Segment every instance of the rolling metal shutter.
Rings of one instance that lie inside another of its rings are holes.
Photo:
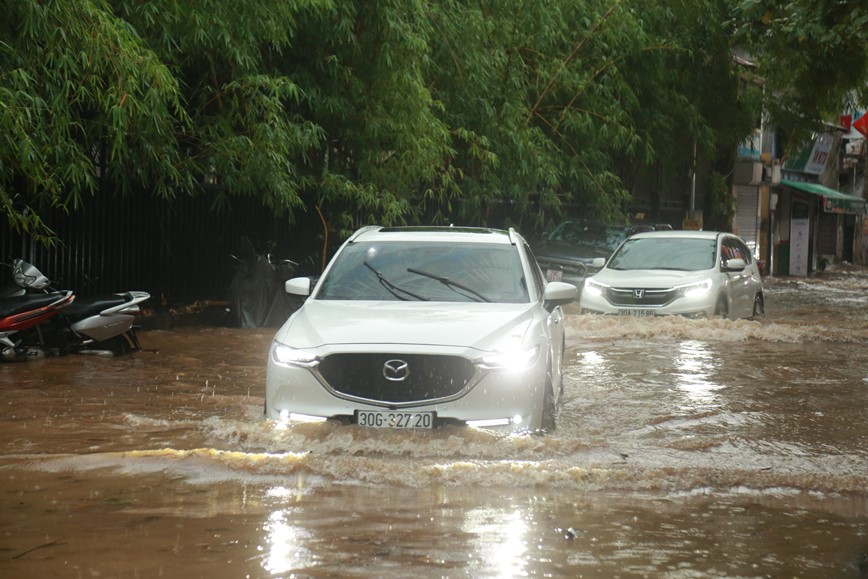
[[[749,186],[734,186],[733,190],[736,197],[736,211],[734,223],[735,233],[743,239],[750,249],[753,256],[759,258],[760,209],[758,188]]]

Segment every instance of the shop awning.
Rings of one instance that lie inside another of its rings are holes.
[[[782,180],[779,184],[811,194],[822,197],[824,211],[832,213],[847,213],[864,214],[868,213],[868,204],[865,199],[860,197],[843,193],[818,184]]]

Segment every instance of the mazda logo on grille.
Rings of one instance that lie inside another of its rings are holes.
[[[409,376],[410,372],[408,363],[399,359],[393,359],[385,362],[383,368],[383,376],[390,381],[403,381]]]
[[[645,294],[645,290],[643,289],[634,289],[633,291],[633,295],[634,299],[640,300],[644,298]]]

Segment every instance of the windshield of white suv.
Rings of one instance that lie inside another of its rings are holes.
[[[316,297],[325,300],[427,301],[521,303],[529,302],[529,297],[518,253],[514,246],[476,243],[466,244],[423,242],[378,242],[374,243],[356,243],[346,246],[324,279]]]
[[[712,239],[671,238],[666,237],[649,237],[645,238],[629,238],[612,257],[607,267],[616,270],[637,270],[660,269],[687,271],[697,271],[710,269],[714,267],[716,255],[716,240]]]

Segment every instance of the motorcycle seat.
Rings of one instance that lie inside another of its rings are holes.
[[[77,296],[75,300],[71,305],[64,309],[64,313],[68,318],[77,319],[95,315],[108,308],[123,304],[130,300],[126,294],[111,294],[111,295],[80,297]]]
[[[65,292],[60,293],[38,294],[29,294],[21,296],[0,299],[0,318],[6,317],[47,306],[57,301]]]

